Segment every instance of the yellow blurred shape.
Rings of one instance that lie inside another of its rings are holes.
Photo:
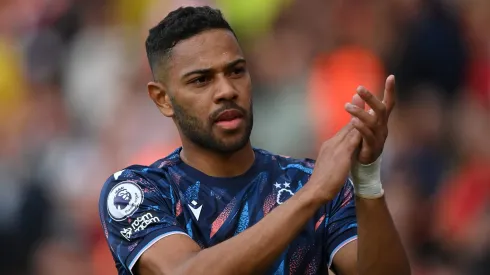
[[[282,9],[289,4],[292,0],[242,0],[238,1],[234,0],[216,0],[216,4],[223,12],[226,18],[239,34],[247,37],[251,37],[265,33],[269,31],[272,25]]]
[[[24,89],[21,65],[21,58],[11,45],[10,45],[4,40],[0,39],[0,60],[3,62],[0,62],[0,122],[6,119],[6,117],[10,116],[24,99],[25,90]]]

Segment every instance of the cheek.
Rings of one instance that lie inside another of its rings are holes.
[[[194,98],[190,99],[190,98],[183,102],[184,106],[186,106],[185,110],[186,116],[193,120],[198,121],[203,125],[208,125],[209,123],[209,113],[207,107],[206,100],[202,98]]]
[[[239,90],[243,101],[248,103],[249,104],[245,106],[247,106],[251,104],[252,96],[252,85],[251,81],[250,76],[242,78],[239,84]]]

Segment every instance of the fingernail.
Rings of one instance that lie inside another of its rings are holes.
[[[357,90],[358,94],[360,95],[364,95],[365,93],[365,88],[363,86],[359,86]]]

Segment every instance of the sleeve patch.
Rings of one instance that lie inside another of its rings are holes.
[[[131,181],[124,181],[114,186],[110,191],[107,197],[107,210],[111,218],[117,221],[121,221],[132,215],[138,208],[144,199],[144,194],[140,187],[135,183]]]

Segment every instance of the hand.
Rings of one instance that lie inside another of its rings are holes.
[[[353,154],[358,147],[361,141],[361,134],[355,129],[353,124],[349,123],[343,128],[333,137],[322,144],[316,163],[314,171],[309,182],[308,187],[313,189],[315,196],[319,196],[322,204],[329,201],[338,193],[345,182],[351,167]]]
[[[370,164],[377,160],[382,153],[386,139],[388,135],[388,129],[387,122],[395,104],[395,77],[391,74],[386,81],[383,102],[363,87],[359,87],[356,94],[353,99],[352,103],[347,103],[345,108],[353,117],[351,122],[355,128],[359,131],[362,136],[362,141],[358,156],[358,161],[362,164]],[[365,103],[372,108],[368,111],[364,111]]]

